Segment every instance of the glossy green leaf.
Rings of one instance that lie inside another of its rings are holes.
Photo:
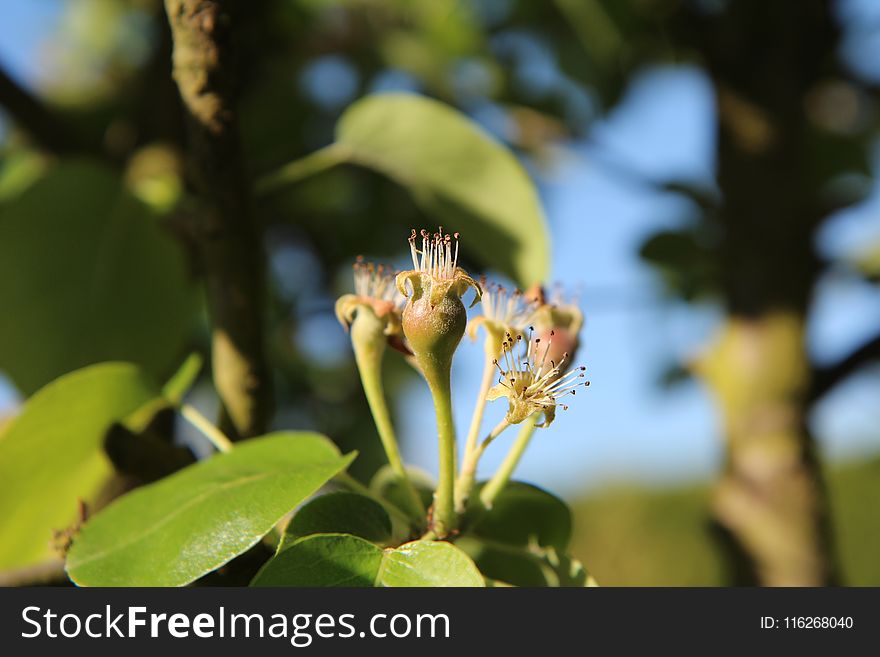
[[[63,373],[100,361],[121,360],[137,363],[157,378],[165,376],[178,358],[195,308],[193,287],[189,282],[181,250],[150,210],[126,191],[120,176],[109,168],[84,160],[60,162],[18,195],[0,205],[0,306],[11,321],[0,322],[0,366],[26,396]]]
[[[299,539],[281,551],[263,567],[252,582],[252,586],[288,586],[292,587],[325,586],[445,587],[455,586],[484,587],[484,579],[469,557],[453,545],[447,542],[417,541],[405,544],[395,549],[383,549],[359,537],[342,534],[316,534]]]
[[[416,541],[406,544],[387,554],[379,580],[382,585],[390,587],[483,587],[484,583],[483,577],[471,559],[462,551],[450,543],[439,541]]]
[[[235,447],[231,452],[217,455],[153,484],[138,489],[117,500],[88,522],[75,540],[67,558],[67,572],[76,584],[92,586],[169,586],[184,585],[217,568],[255,544],[284,516],[350,463],[355,454],[341,456],[331,442],[319,434],[283,432],[252,440]]]
[[[392,527],[389,515],[379,503],[367,497],[355,493],[339,491],[320,496],[311,501],[298,510],[286,529],[279,549],[283,549],[292,542],[304,536],[315,534],[337,533],[354,535],[374,543],[380,543],[390,540]]]
[[[487,511],[478,505],[470,510],[465,520],[465,528],[467,533],[501,543],[518,546],[532,545],[551,546],[560,551],[566,551],[571,538],[572,526],[571,512],[565,503],[547,491],[532,485],[520,482],[510,482],[496,499],[491,510]],[[471,498],[479,501],[479,494],[475,493]]]
[[[113,470],[101,447],[108,428],[159,397],[159,389],[135,365],[121,363],[106,363],[88,367],[66,375],[47,385],[27,401],[20,415],[9,424],[0,442],[0,568],[5,569],[33,564],[51,557],[50,543],[54,530],[65,529],[77,516],[78,499],[93,502]]]
[[[258,572],[251,585],[259,587],[373,587],[384,559],[383,550],[367,540],[348,534],[317,534],[304,537],[290,544],[281,551]]]

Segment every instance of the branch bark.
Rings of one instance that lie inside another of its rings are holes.
[[[100,146],[92,144],[87,144],[65,125],[63,118],[18,83],[0,67],[0,104],[4,107],[16,124],[26,131],[39,146],[52,152],[62,154],[77,152],[100,151]]]
[[[806,419],[811,381],[811,367],[803,338],[813,291],[822,269],[814,244],[814,231],[824,218],[828,207],[821,193],[825,179],[816,174],[814,147],[815,127],[804,110],[811,93],[827,74],[839,39],[829,0],[770,3],[753,0],[728,4],[724,12],[700,17],[702,29],[692,32],[714,86],[717,106],[718,181],[721,203],[713,220],[724,233],[717,256],[722,273],[721,290],[729,313],[718,340],[698,366],[718,401],[725,436],[726,462],[714,499],[715,520],[726,530],[736,554],[747,556],[754,580],[761,584],[815,586],[835,583],[837,577],[827,495]]]
[[[188,178],[205,205],[195,228],[205,277],[208,306],[213,324],[212,343],[212,365],[215,384],[224,406],[224,431],[234,439],[257,435],[265,431],[271,408],[270,374],[264,356],[263,333],[264,268],[259,229],[254,222],[235,109],[236,83],[232,17],[229,10],[230,2],[222,0],[165,0],[173,41],[173,72],[187,115]]]

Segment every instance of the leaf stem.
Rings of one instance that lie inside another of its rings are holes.
[[[326,170],[345,161],[348,156],[348,149],[338,143],[333,143],[285,165],[276,171],[263,177],[256,182],[255,187],[256,194],[261,195],[271,193],[286,185],[293,183]]]
[[[520,461],[535,431],[539,413],[535,413],[525,420],[515,441],[501,465],[490,480],[483,488],[480,494],[480,498],[483,504],[487,509],[491,509],[495,499],[507,484]]]
[[[409,477],[402,460],[386,399],[381,373],[381,366],[386,344],[382,321],[369,309],[362,306],[358,311],[351,328],[351,336],[355,357],[363,388],[382,444],[391,468],[403,484],[406,491],[409,509],[415,518],[424,519],[426,515],[426,510],[416,489]]]
[[[218,451],[225,453],[230,452],[233,448],[233,444],[225,434],[192,405],[184,403],[180,407],[181,415],[204,435]]]
[[[465,456],[457,484],[455,494],[456,511],[460,514],[464,512],[471,492],[475,484],[477,467],[480,459],[488,446],[505,430],[511,425],[506,418],[499,422],[496,426],[478,446]]]

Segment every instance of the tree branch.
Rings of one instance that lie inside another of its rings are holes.
[[[67,127],[63,118],[15,81],[0,66],[0,103],[6,110],[17,125],[24,129],[39,146],[50,151],[61,154],[73,152],[94,151],[95,147],[86,143]]]
[[[818,368],[814,371],[810,393],[810,401],[816,401],[827,393],[834,387],[870,361],[880,361],[880,333],[864,343],[843,359],[832,365],[822,368]]]
[[[173,73],[187,114],[188,172],[191,183],[206,205],[195,229],[205,275],[207,299],[213,325],[213,346],[212,363],[215,384],[224,406],[227,436],[240,438],[264,433],[271,406],[269,378],[263,347],[263,309],[264,269],[259,232],[253,220],[235,108],[235,79],[232,25],[228,2],[221,0],[164,0],[174,42]]]

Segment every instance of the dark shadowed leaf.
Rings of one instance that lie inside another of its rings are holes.
[[[261,569],[252,582],[252,586],[263,587],[289,586],[294,587],[373,587],[384,558],[382,549],[370,542],[350,534],[317,534],[305,537],[291,543]]]
[[[465,527],[467,533],[486,538],[499,543],[520,546],[530,545],[551,546],[561,551],[567,550],[572,530],[571,514],[566,504],[550,493],[532,485],[521,482],[510,482],[497,498],[491,510],[487,511],[478,505],[468,512]],[[479,495],[475,494],[472,499],[479,500]]]
[[[466,536],[457,541],[457,545],[472,558],[480,571],[488,578],[511,585],[525,587],[572,587],[595,586],[595,582],[588,574],[580,562],[567,554],[559,552],[554,547],[526,546],[517,546],[495,542],[484,538]]]
[[[389,540],[391,536],[391,521],[387,512],[378,502],[359,494],[347,492],[333,492],[316,498],[305,505],[299,510],[289,524],[282,539],[281,550],[297,539],[307,535],[331,533],[351,534],[371,542],[380,543]]]
[[[86,161],[70,161],[59,164],[15,198],[0,205],[0,306],[13,321],[0,321],[0,369],[5,370],[20,390],[27,395],[61,374],[95,362],[111,360],[133,361],[157,378],[164,377],[177,359],[195,307],[193,286],[188,282],[182,255],[175,241],[160,228],[157,217],[126,191],[119,176],[108,168]]]

